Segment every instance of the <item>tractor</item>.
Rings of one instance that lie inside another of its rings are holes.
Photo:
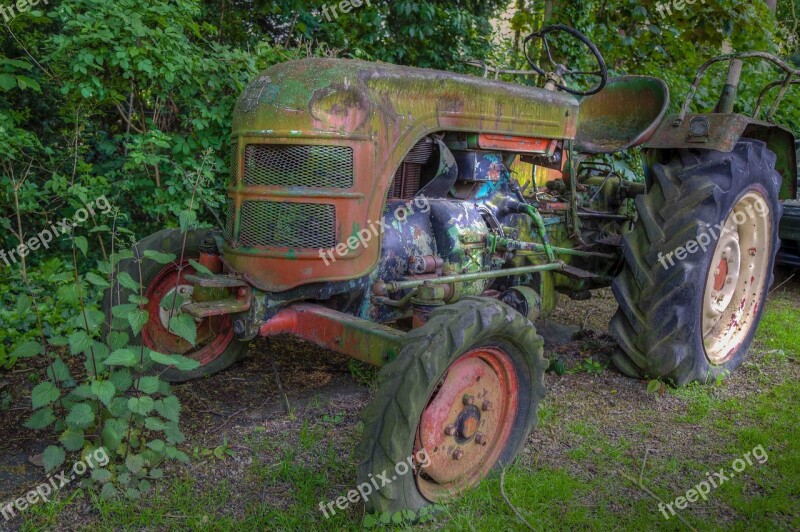
[[[163,230],[140,241],[137,248],[175,254],[181,258],[165,266],[151,260],[122,262],[118,269],[143,279],[149,317],[136,341],[157,352],[182,354],[201,363],[198,369],[159,368],[163,377],[176,383],[216,373],[242,358],[252,338],[287,334],[381,368],[375,398],[365,411],[357,480],[377,488],[365,501],[368,511],[414,510],[464,491],[519,454],[536,422],[548,364],[534,323],[554,310],[559,296],[585,300],[593,290],[610,286],[620,306],[609,327],[620,346],[612,361],[625,375],[680,384],[715,381],[741,365],[751,345],[772,279],[783,200],[796,197],[794,135],[771,120],[796,71],[775,56],[756,52],[718,57],[703,65],[679,114],[668,116],[669,90],[661,79],[643,76],[609,77],[603,57],[586,35],[560,24],[529,35],[525,41],[531,70],[510,71],[479,63],[474,75],[336,58],[309,58],[271,66],[244,89],[234,111],[226,216],[222,230]],[[733,112],[743,65],[750,59],[768,60],[787,74],[765,120]],[[728,62],[728,76],[714,113],[691,113],[692,97],[709,65]],[[553,38],[574,39],[586,48],[593,70],[574,70],[552,58]],[[641,147],[644,170],[640,180],[625,179],[609,161],[634,147]],[[169,329],[172,312],[189,314],[198,326],[194,345]],[[105,306],[129,302],[130,290],[116,283],[106,293]],[[543,88],[498,79],[516,74],[542,76]],[[373,482],[410,459],[409,474]]]

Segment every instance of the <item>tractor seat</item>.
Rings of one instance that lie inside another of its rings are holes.
[[[666,84],[658,78],[646,76],[624,76],[610,79],[604,89],[599,93],[583,98],[580,104],[576,140],[576,148],[579,152],[591,154],[603,154],[616,152],[645,143],[659,125],[669,106],[669,90]]]

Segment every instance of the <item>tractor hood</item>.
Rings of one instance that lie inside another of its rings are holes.
[[[570,95],[454,73],[386,64],[340,59],[307,59],[275,65],[267,70],[247,87],[236,106],[233,123],[233,135],[300,136],[330,135],[366,137],[381,142],[387,150],[407,137],[414,137],[410,144],[429,132],[440,130],[493,133],[550,138],[574,138],[579,100]]]
[[[378,63],[336,59],[307,59],[272,66],[247,87],[236,105],[233,123],[234,168],[228,198],[224,253],[231,266],[262,290],[279,292],[310,283],[344,281],[362,278],[372,271],[380,258],[380,244],[350,247],[344,244],[381,218],[391,181],[403,160],[422,137],[437,131],[482,133],[550,139],[574,139],[580,100],[570,95],[459,74]],[[330,264],[321,258],[324,250],[344,245],[345,254]]]

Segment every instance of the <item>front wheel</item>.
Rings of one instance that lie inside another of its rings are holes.
[[[147,303],[140,307],[148,312],[148,319],[140,334],[135,335],[131,343],[136,346],[141,344],[154,351],[165,354],[180,354],[196,360],[201,364],[196,370],[184,371],[169,367],[158,366],[153,369],[167,382],[182,382],[213,374],[228,367],[242,357],[246,352],[247,344],[234,338],[230,316],[216,316],[204,319],[197,324],[197,338],[194,346],[169,330],[170,315],[180,314],[180,308],[173,310],[165,302],[178,300],[190,303],[192,299],[193,285],[185,280],[185,276],[196,273],[189,260],[199,260],[201,243],[211,234],[210,230],[193,230],[187,232],[184,246],[184,237],[180,230],[161,230],[143,239],[137,246],[141,256],[147,249],[179,257],[165,266],[144,257],[141,264],[141,283]],[[103,301],[104,315],[111,316],[111,306],[130,303],[129,297],[137,294],[115,281],[111,288],[107,289]],[[127,272],[135,281],[140,278],[139,264],[133,259],[120,261],[119,272]]]
[[[654,181],[650,191],[636,200],[641,223],[624,238],[625,270],[614,280],[612,288],[620,306],[609,327],[623,349],[613,357],[617,367],[629,376],[668,379],[678,386],[693,381],[708,382],[724,376],[742,364],[752,343],[773,278],[772,271],[779,246],[778,227],[782,209],[779,199],[780,177],[775,168],[776,157],[760,140],[742,139],[731,153],[702,150],[681,150],[671,163],[653,166]]]
[[[359,483],[371,483],[378,488],[366,498],[366,507],[373,512],[392,512],[403,509],[416,510],[426,505],[460,493],[474,486],[497,466],[510,463],[525,444],[526,438],[536,424],[538,403],[544,395],[544,373],[543,342],[529,321],[508,306],[488,298],[469,297],[451,306],[434,311],[426,324],[410,333],[398,357],[381,371],[381,382],[376,397],[365,413],[365,428],[360,448]]]

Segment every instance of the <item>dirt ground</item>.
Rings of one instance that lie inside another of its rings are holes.
[[[191,476],[200,486],[228,480],[239,490],[226,507],[226,514],[242,515],[249,501],[263,501],[280,508],[292,495],[273,489],[266,491],[256,482],[243,482],[255,462],[272,463],[279,460],[280,446],[262,445],[255,452],[249,440],[256,431],[268,442],[295,436],[305,424],[333,416],[337,417],[326,436],[341,453],[342,461],[354,463],[352,449],[357,436],[360,412],[370,399],[369,374],[356,381],[346,358],[294,339],[282,337],[257,341],[244,361],[213,377],[174,387],[183,406],[182,425],[188,439],[186,450],[214,448],[226,442],[233,456],[225,460],[194,460],[186,465],[171,466],[174,474]],[[598,423],[605,439],[615,443],[623,438],[653,455],[688,455],[697,460],[712,460],[703,445],[690,445],[709,437],[700,426],[675,422],[676,416],[686,408],[686,402],[673,396],[646,394],[644,382],[627,378],[614,370],[609,358],[615,344],[607,335],[607,325],[617,308],[611,290],[601,290],[590,301],[576,302],[564,298],[554,315],[536,325],[546,340],[546,357],[562,359],[566,369],[580,367],[589,356],[607,369],[597,373],[582,371],[560,375],[550,372],[545,376],[548,393],[542,408],[558,418],[558,423],[544,423],[531,437],[521,457],[523,464],[564,465],[566,453],[576,445],[575,435],[564,428],[583,421]],[[43,470],[28,460],[47,445],[40,434],[21,427],[30,413],[26,406],[33,383],[29,377],[34,370],[20,369],[0,378],[0,392],[9,392],[13,398],[12,409],[0,412],[0,501],[18,497],[44,478]],[[750,394],[758,388],[754,365],[746,364],[715,392],[722,398]],[[69,529],[92,522],[92,508],[86,499],[62,513],[59,524]],[[287,416],[275,379],[272,361],[276,364],[291,410]],[[787,285],[800,300],[800,282],[795,278]],[[569,459],[570,467],[581,469],[593,466]],[[307,457],[312,464],[317,459],[312,449]],[[758,360],[760,346],[755,346],[753,356]]]

